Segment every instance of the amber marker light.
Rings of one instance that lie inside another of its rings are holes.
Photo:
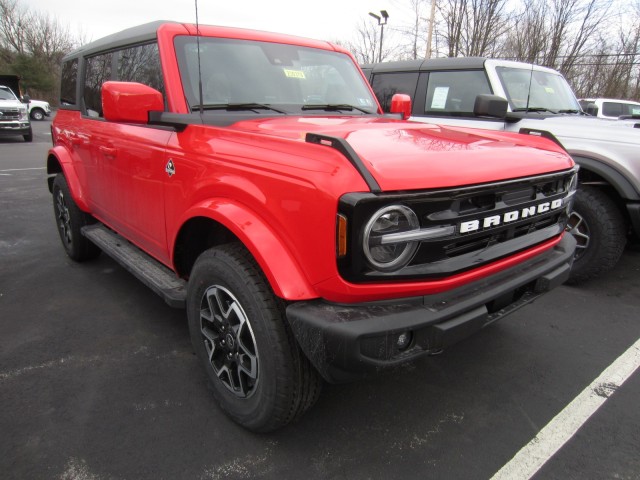
[[[344,257],[347,253],[347,220],[345,216],[339,214],[337,217],[337,255],[339,258]]]

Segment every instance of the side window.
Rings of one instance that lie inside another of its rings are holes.
[[[425,114],[459,116],[472,116],[476,96],[480,94],[492,94],[489,82],[483,70],[473,71],[430,72],[428,81],[425,108]]]
[[[602,109],[602,114],[606,116],[616,117],[620,116],[624,114],[623,109],[624,105],[620,103],[614,102],[603,102]]]
[[[84,89],[84,95],[83,97],[87,115],[91,117],[103,117],[101,94],[101,88],[103,83],[111,79],[111,67],[112,53],[95,55],[94,57],[86,58],[85,68]]]
[[[77,103],[76,93],[78,69],[78,58],[73,59],[65,62],[62,67],[61,78],[61,84],[60,101],[61,105],[76,105]]]
[[[391,100],[394,94],[398,93],[407,94],[414,98],[418,76],[418,72],[404,72],[402,73],[387,73],[375,74],[372,83],[372,87],[377,98],[381,105],[384,112],[389,112],[391,107]]]
[[[164,84],[157,43],[151,43],[153,44],[141,45],[125,49],[118,52],[118,61],[116,78],[121,81],[138,82],[149,86],[163,93],[164,95]]]

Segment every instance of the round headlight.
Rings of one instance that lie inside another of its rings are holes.
[[[419,242],[403,238],[402,233],[419,230],[419,222],[417,216],[410,208],[399,205],[385,207],[377,211],[365,226],[363,245],[364,254],[371,266],[380,271],[395,271],[405,266],[412,258],[418,248]]]

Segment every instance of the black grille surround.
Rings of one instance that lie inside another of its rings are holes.
[[[348,254],[338,260],[338,272],[345,280],[355,283],[394,281],[436,280],[477,268],[535,246],[560,235],[565,228],[573,201],[572,182],[576,181],[578,166],[571,169],[555,173],[475,186],[438,190],[384,193],[355,193],[344,195],[340,200],[338,213],[348,218]],[[418,217],[421,229],[455,226],[453,233],[445,237],[422,241],[412,259],[405,267],[393,272],[380,272],[367,263],[363,250],[363,238],[365,225],[378,210],[389,205],[403,205],[412,209]],[[483,228],[484,220],[496,216],[500,218],[500,223]],[[477,221],[478,229],[465,232],[461,224],[472,224]],[[561,207],[538,212],[538,207],[553,203]],[[531,213],[531,208],[536,208],[536,214],[522,215],[524,209]],[[501,221],[516,215],[512,212],[518,212],[518,220]]]

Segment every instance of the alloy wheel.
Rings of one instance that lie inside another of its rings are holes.
[[[66,203],[63,191],[59,189],[56,195],[56,205],[58,224],[59,229],[66,244],[72,244],[71,219],[69,210]]]
[[[579,259],[584,254],[588,247],[590,242],[590,231],[587,223],[581,215],[577,212],[573,211],[570,216],[567,225],[566,230],[573,235],[577,242],[575,254],[575,259]]]
[[[247,316],[237,298],[227,289],[219,285],[213,285],[204,292],[201,303],[200,318],[201,332],[211,367],[218,378],[228,390],[238,397],[243,398],[248,398],[254,393],[259,379],[259,358],[255,338]]]

